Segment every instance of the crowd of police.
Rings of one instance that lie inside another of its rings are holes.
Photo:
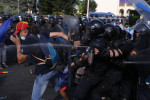
[[[150,76],[149,78],[150,71],[149,64],[138,63],[131,63],[127,64],[124,62],[139,62],[144,59],[144,61],[149,60],[139,54],[140,52],[149,48],[150,30],[146,22],[142,21],[135,25],[132,36],[128,31],[123,30],[120,26],[119,19],[113,20],[115,19],[110,20],[96,19],[86,19],[78,18],[78,25],[73,27],[78,27],[79,31],[77,32],[73,30],[70,34],[69,26],[63,21],[65,17],[59,16],[55,17],[51,16],[44,17],[40,16],[33,16],[26,14],[22,14],[22,16],[14,16],[12,17],[14,20],[7,35],[9,36],[13,34],[16,28],[16,24],[21,21],[26,21],[30,25],[30,29],[29,34],[33,35],[37,35],[41,32],[62,32],[67,35],[72,34],[70,39],[70,43],[64,42],[65,41],[54,37],[49,39],[49,43],[56,44],[55,48],[59,55],[60,59],[58,63],[59,70],[63,72],[69,73],[68,70],[68,64],[67,60],[71,59],[71,67],[69,77],[69,82],[67,77],[62,77],[63,84],[62,89],[67,93],[63,96],[65,100],[125,100],[150,100],[150,95],[149,97],[150,89]],[[70,57],[68,57],[68,48],[64,46],[69,44],[74,46],[71,47]],[[3,20],[7,20],[11,17],[9,15],[1,16]],[[25,38],[17,36],[23,40]],[[11,41],[7,41],[9,45]],[[30,56],[28,60],[30,63]],[[116,20],[115,24],[112,23]],[[64,85],[66,87],[64,90]]]

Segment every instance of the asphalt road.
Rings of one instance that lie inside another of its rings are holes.
[[[36,76],[32,74],[30,74],[30,71],[31,69],[34,70],[34,66],[32,66],[26,67],[25,64],[20,64],[22,65],[17,64],[16,55],[16,51],[15,46],[7,48],[7,63],[9,67],[4,69],[0,70],[0,72],[3,71],[13,71],[12,73],[4,74],[0,74],[0,97],[2,97],[7,96],[7,100],[31,100],[32,89],[33,87],[34,80]],[[54,100],[54,99],[58,93],[55,93],[53,87],[52,89],[51,85],[48,85],[48,86],[44,94],[44,100]]]

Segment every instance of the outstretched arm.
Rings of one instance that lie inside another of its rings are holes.
[[[67,41],[68,41],[68,36],[66,35],[62,32],[50,32],[50,36],[48,37],[52,38],[56,37],[60,37]]]
[[[122,55],[123,54],[121,50],[119,49],[114,49],[112,50],[107,50],[101,54],[100,55],[104,56],[108,56],[112,58],[113,57],[117,57]],[[93,50],[95,51],[95,55],[99,54],[100,53],[98,49],[96,48]]]

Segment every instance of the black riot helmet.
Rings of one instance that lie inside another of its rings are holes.
[[[43,17],[39,17],[41,18],[38,18],[38,22],[40,25],[44,25],[46,23]]]
[[[99,35],[103,33],[104,31],[104,23],[102,21],[98,20],[92,20],[87,23],[85,32],[82,38],[82,43],[86,45],[92,40],[99,37]]]
[[[116,27],[112,24],[106,24],[104,27],[104,34],[103,35],[106,40],[109,41],[115,40],[118,33],[117,34],[117,30]]]
[[[31,20],[32,22],[32,16],[28,15],[26,18],[26,21],[30,22]]]
[[[43,32],[46,30],[45,27],[45,23],[46,23],[43,17],[39,17],[37,21],[37,24],[36,25],[38,33]]]
[[[63,22],[63,17],[59,16],[57,16],[56,21],[57,23],[62,22]]]
[[[55,23],[55,18],[52,16],[49,17],[49,21],[51,24]]]
[[[54,21],[56,19],[52,16],[48,17],[49,19],[49,21]]]
[[[89,32],[91,38],[100,37],[98,36],[104,32],[104,23],[102,21],[98,20],[93,20],[88,23],[87,24],[86,28],[86,32]]]

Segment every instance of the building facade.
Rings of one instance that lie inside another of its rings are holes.
[[[96,12],[110,12],[117,16],[126,16],[124,17],[129,16],[130,9],[131,10],[135,10],[134,6],[127,1],[129,0],[95,0],[98,5],[96,9]]]

